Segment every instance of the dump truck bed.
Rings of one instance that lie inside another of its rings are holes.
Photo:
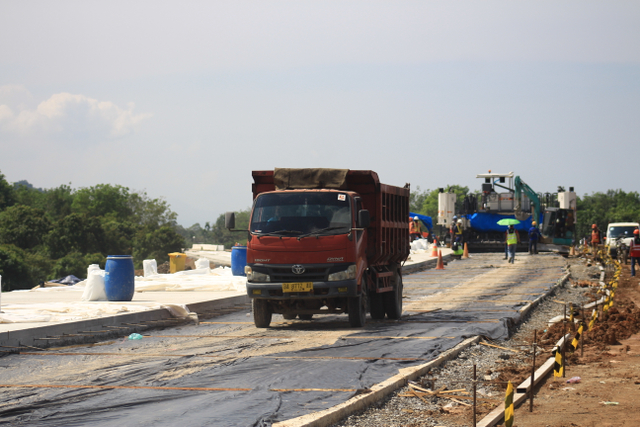
[[[363,208],[369,210],[371,221],[368,230],[367,259],[370,266],[400,263],[406,260],[410,251],[409,236],[409,186],[397,187],[380,183],[377,173],[369,170],[317,169],[280,169],[252,172],[254,183],[252,187],[254,200],[262,192],[313,189],[330,189],[356,192],[361,196]]]

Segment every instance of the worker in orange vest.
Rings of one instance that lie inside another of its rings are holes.
[[[416,215],[415,217],[411,218],[410,221],[410,240],[412,241],[421,238],[421,227],[419,219]]]
[[[592,224],[591,243],[594,255],[595,255],[598,246],[601,242],[601,233],[597,225],[596,224]]]
[[[413,241],[417,239],[421,238],[421,227],[419,221],[419,219],[416,215],[410,222],[410,241]]]

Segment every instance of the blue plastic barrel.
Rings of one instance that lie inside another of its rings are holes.
[[[105,293],[109,301],[131,301],[135,290],[134,269],[132,256],[128,255],[108,255],[105,267]]]
[[[247,246],[233,246],[231,256],[231,264],[232,274],[235,276],[245,276],[244,269],[247,263]]]

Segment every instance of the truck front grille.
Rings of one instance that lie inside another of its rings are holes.
[[[305,267],[305,272],[301,274],[296,274],[292,272],[291,265],[287,267],[270,267],[269,272],[272,282],[314,282],[325,281],[327,280],[330,268],[329,266],[317,267]]]

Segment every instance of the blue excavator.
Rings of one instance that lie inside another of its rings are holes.
[[[516,219],[523,220],[527,216],[521,209],[522,194],[526,195],[530,202],[533,213],[533,217],[538,219],[542,225],[540,229],[542,238],[538,245],[539,250],[563,253],[568,253],[575,240],[576,206],[577,196],[571,187],[569,192],[558,192],[558,201],[559,207],[543,207],[539,197],[518,175],[514,179],[514,193],[515,205],[514,210]]]
[[[455,194],[441,189],[439,194],[438,223],[442,228],[449,229],[454,222],[462,222],[464,229],[464,241],[468,243],[470,252],[504,251],[504,233],[507,227],[498,225],[498,221],[507,218],[516,218],[521,222],[515,226],[521,237],[521,243],[518,247],[518,251],[528,251],[528,232],[535,220],[543,236],[538,245],[538,250],[568,253],[574,240],[577,196],[571,187],[569,192],[563,190],[556,193],[536,193],[518,176],[513,173],[494,173],[490,172],[475,176],[484,180],[481,192],[467,195],[457,204]]]

